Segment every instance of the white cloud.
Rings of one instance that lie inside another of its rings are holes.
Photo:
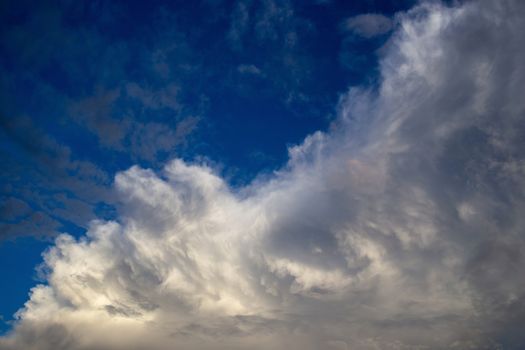
[[[394,34],[381,63],[382,82],[377,92],[354,88],[341,100],[339,118],[330,134],[319,132],[307,137],[303,144],[290,149],[290,162],[269,180],[260,180],[236,192],[205,165],[191,165],[175,159],[159,174],[136,167],[117,175],[115,185],[121,194],[122,206],[119,222],[93,222],[86,238],[77,241],[66,235],[58,237],[55,247],[45,254],[48,284],[35,286],[12,334],[0,339],[0,349],[327,349],[499,348],[518,349],[525,340],[519,327],[525,322],[525,283],[518,277],[525,262],[524,213],[523,121],[525,106],[519,93],[525,89],[525,52],[521,36],[525,29],[525,5],[518,1],[479,1],[452,8],[427,3],[399,16],[401,26]]]

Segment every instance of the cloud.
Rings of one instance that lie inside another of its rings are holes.
[[[45,238],[56,235],[63,223],[68,222],[83,228],[88,221],[95,218],[93,211],[98,202],[103,201],[112,204],[112,196],[109,188],[110,180],[107,173],[88,161],[74,158],[71,154],[71,150],[46,133],[30,119],[24,116],[20,116],[13,118],[0,118],[0,130],[5,136],[6,147],[0,151],[3,169],[0,175],[2,182],[0,201],[0,239],[31,235]]]
[[[249,74],[258,76],[263,75],[263,74],[260,69],[256,66],[252,64],[242,64],[237,67],[237,71],[242,74]]]
[[[177,100],[177,95],[179,90],[178,86],[172,83],[157,91],[151,91],[140,86],[136,83],[128,83],[126,86],[127,94],[133,98],[138,99],[145,107],[155,109],[163,108],[163,107],[171,109],[177,112],[182,108]]]
[[[73,117],[72,119],[83,125],[98,137],[100,143],[104,146],[123,150],[122,142],[130,128],[130,120],[119,120],[112,117],[112,112],[113,106],[121,94],[120,89],[115,89],[108,91],[97,87],[97,91],[91,96],[73,101],[70,107],[70,113]]]
[[[287,107],[309,105],[310,111],[316,108],[315,103],[307,97],[313,97],[318,90],[318,85],[313,76],[317,74],[315,62],[320,57],[314,57],[308,49],[313,41],[317,40],[317,33],[313,21],[296,12],[293,2],[287,0],[267,0],[258,2],[248,1],[238,1],[234,6],[230,19],[230,25],[226,37],[231,50],[235,51],[241,57],[249,55],[252,64],[242,64],[237,67],[237,72],[244,73],[250,73],[266,79],[266,88],[261,89],[261,85],[241,85],[236,81],[232,83],[242,94],[255,89],[257,94],[273,95],[277,94]],[[323,77],[326,72],[319,72]],[[322,97],[318,100],[324,101]]]
[[[125,11],[117,5],[90,5],[66,3],[31,6],[24,2],[10,3],[3,6],[2,21],[8,24],[0,29],[5,57],[0,64],[0,129],[2,170],[0,174],[0,207],[7,209],[0,211],[0,240],[30,235],[45,238],[53,237],[65,227],[72,230],[86,228],[89,221],[97,214],[108,218],[113,200],[109,186],[115,171],[124,169],[137,162],[153,166],[180,151],[186,144],[202,113],[199,107],[190,110],[179,99],[178,81],[171,74],[180,75],[176,67],[193,60],[186,53],[186,42],[175,30],[157,31],[160,21],[147,21],[141,24],[150,28],[155,43],[153,47],[146,45],[149,40],[132,35],[126,39],[108,34],[114,24],[122,24],[121,17]],[[127,67],[132,56],[134,71],[140,72],[140,81],[134,82]],[[20,201],[28,206],[30,214],[13,216],[19,209]],[[71,18],[79,19],[73,25]]]
[[[200,118],[190,116],[180,121],[174,129],[164,124],[155,122],[140,123],[140,122],[133,123],[134,129],[130,135],[130,148],[133,154],[141,158],[153,161],[158,159],[161,152],[172,154],[175,149],[184,144],[189,136],[197,127]]]
[[[100,144],[114,151],[128,151],[135,160],[145,160],[153,162],[159,160],[159,153],[165,152],[172,155],[176,147],[184,144],[191,133],[196,129],[199,118],[194,116],[187,116],[176,123],[175,127],[156,121],[141,122],[138,117],[145,110],[149,111],[166,108],[179,115],[181,107],[176,99],[176,95],[179,89],[176,85],[170,84],[157,90],[146,89],[135,83],[129,83],[125,85],[126,96],[122,96],[121,89],[116,89],[109,91],[98,91],[93,95],[73,102],[70,107],[70,112],[75,120],[97,136]],[[125,111],[131,115],[118,118],[114,116],[119,110],[119,104],[137,102],[141,103],[138,109]]]
[[[352,88],[340,101],[338,118],[330,132],[316,132],[291,149],[288,164],[270,178],[259,179],[242,189],[231,189],[218,174],[204,164],[187,164],[180,160],[171,161],[160,174],[137,166],[117,175],[114,182],[122,203],[118,221],[93,221],[86,236],[78,240],[63,234],[44,256],[47,284],[34,287],[12,333],[0,339],[0,349],[247,349],[411,349],[415,348],[498,349],[519,349],[525,340],[519,328],[525,320],[525,286],[518,277],[525,259],[524,184],[523,132],[522,123],[525,107],[518,93],[525,88],[525,51],[520,34],[525,30],[525,6],[520,1],[470,2],[456,8],[426,3],[400,15],[400,23],[381,60],[381,81],[377,89]]]
[[[250,20],[250,16],[248,8],[249,4],[241,1],[236,3],[233,11],[231,17],[231,22],[230,27],[227,34],[227,39],[233,50],[240,51],[243,47],[243,38],[245,34],[248,29],[248,25]]]
[[[383,15],[379,14],[363,14],[352,17],[347,19],[341,24],[341,28],[346,31],[350,31],[356,34],[365,38],[371,38],[380,35],[384,34],[392,30],[393,26],[393,21],[389,18]]]

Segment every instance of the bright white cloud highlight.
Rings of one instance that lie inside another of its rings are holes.
[[[525,265],[525,192],[524,117],[525,63],[525,4],[519,1],[479,1],[452,8],[427,3],[399,16],[400,28],[395,32],[381,61],[382,80],[377,92],[353,88],[341,99],[339,118],[330,132],[310,134],[301,145],[291,148],[289,164],[270,179],[259,180],[238,191],[232,191],[220,177],[204,165],[191,165],[175,159],[161,174],[135,167],[117,175],[115,182],[123,203],[119,222],[93,222],[87,236],[79,241],[62,234],[45,257],[48,284],[33,287],[29,301],[18,313],[19,321],[12,334],[0,339],[0,349],[331,349],[519,349],[525,340],[520,328],[525,320],[525,282],[519,278]]]

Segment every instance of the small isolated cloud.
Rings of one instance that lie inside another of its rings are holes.
[[[238,66],[237,69],[239,73],[257,75],[261,75],[262,73],[260,69],[256,66],[252,64],[242,64]]]
[[[470,2],[453,8],[427,2],[399,16],[402,24],[393,36],[380,63],[381,81],[377,89],[352,88],[340,101],[338,118],[330,132],[315,132],[289,151],[289,162],[272,176],[259,179],[242,188],[232,189],[220,175],[205,164],[190,164],[176,158],[158,172],[136,166],[117,174],[115,182],[121,205],[117,221],[93,221],[85,237],[76,239],[64,233],[44,255],[47,283],[34,286],[12,332],[0,339],[0,350],[117,350],[270,349],[355,349],[522,349],[525,342],[525,281],[520,277],[525,263],[525,159],[524,100],[518,92],[525,91],[525,48],[521,34],[525,31],[525,3],[518,0]]]
[[[392,19],[380,14],[362,14],[347,19],[341,24],[341,28],[345,31],[352,32],[362,37],[366,38],[370,38],[387,33],[393,29],[393,23]]]

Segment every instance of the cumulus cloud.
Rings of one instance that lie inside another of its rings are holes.
[[[351,31],[362,37],[369,38],[379,35],[384,34],[392,30],[393,26],[393,23],[391,19],[383,15],[379,14],[362,14],[346,19],[341,25],[342,29],[346,31]]]
[[[340,100],[339,117],[330,132],[315,132],[289,151],[289,163],[272,177],[256,180],[245,188],[234,190],[208,166],[173,160],[160,174],[137,166],[116,175],[115,184],[122,202],[118,222],[93,221],[86,237],[78,240],[63,234],[43,257],[47,283],[34,287],[13,331],[0,340],[0,349],[344,349],[519,349],[525,339],[519,327],[525,320],[525,283],[518,277],[525,263],[524,210],[525,160],[523,154],[525,104],[519,93],[525,89],[525,51],[521,36],[525,29],[525,5],[520,1],[475,1],[453,8],[425,3],[399,16],[401,26],[394,34],[381,61],[381,83],[376,90],[353,88]]]

